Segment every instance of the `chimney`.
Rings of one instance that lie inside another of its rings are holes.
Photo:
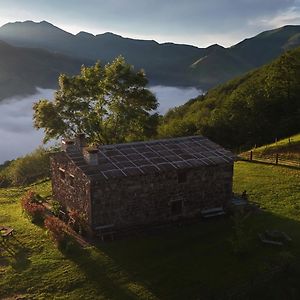
[[[87,163],[90,165],[94,166],[98,165],[98,154],[99,150],[95,148],[91,149],[87,149],[86,152],[85,158]]]
[[[76,135],[75,143],[78,149],[78,150],[82,151],[82,150],[85,146],[86,144],[85,135],[84,133],[80,133]]]
[[[62,149],[63,151],[67,151],[74,150],[75,146],[74,148],[74,141],[72,140],[67,140],[63,139],[62,142]]]

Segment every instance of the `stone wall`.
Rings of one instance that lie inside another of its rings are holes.
[[[92,182],[91,189],[92,212],[93,226],[97,226],[114,224],[116,228],[120,228],[155,223],[163,223],[173,221],[182,218],[188,218],[196,216],[202,209],[222,206],[226,209],[232,196],[232,188],[233,164],[224,164],[222,165],[202,167],[177,172],[177,171],[168,172],[136,177],[124,177],[106,181]]]
[[[87,218],[87,222],[91,225],[91,217],[90,194],[90,182],[88,177],[67,157],[66,153],[63,152],[54,154],[51,158],[52,187],[54,199],[58,201],[63,205],[66,210],[77,210],[85,214]]]

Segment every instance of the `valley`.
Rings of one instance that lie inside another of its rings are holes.
[[[29,153],[42,144],[42,139],[43,135],[42,131],[38,131],[33,128],[32,114],[33,116],[32,104],[42,98],[52,99],[55,90],[38,88],[37,93],[31,96],[11,98],[0,102],[0,140],[5,141],[6,142],[1,143],[0,152],[0,164],[7,160],[10,160]],[[154,86],[149,88],[156,96],[160,104],[157,111],[161,114],[166,113],[168,109],[184,104],[187,100],[198,96],[202,91],[195,88],[167,87],[166,86]],[[48,146],[53,144],[51,142]]]

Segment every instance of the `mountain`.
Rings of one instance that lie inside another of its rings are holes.
[[[171,110],[164,116],[158,133],[163,137],[191,135],[201,133],[224,146],[236,149],[243,147],[247,148],[271,142],[278,138],[289,136],[300,132],[300,47],[286,52],[271,63],[263,66],[244,75],[208,91],[206,95],[191,100],[182,106]]]
[[[201,58],[198,63],[191,65],[193,77],[197,79],[204,87],[210,88],[227,81],[246,72],[270,62],[285,51],[295,48],[300,46],[300,26],[296,25],[289,25],[276,29],[263,32],[252,38],[246,39],[235,45],[229,48],[215,47],[211,53],[206,57]]]
[[[74,59],[83,63],[87,61],[95,61],[99,59],[104,63],[109,62],[117,56],[123,55],[129,63],[136,67],[145,69],[151,85],[194,86],[206,90],[255,68],[267,63],[285,51],[300,46],[300,26],[288,26],[264,32],[252,38],[243,41],[229,48],[215,45],[205,48],[169,43],[160,44],[152,40],[138,40],[127,38],[111,33],[107,33],[95,35],[85,32],[80,32],[75,35],[67,32],[45,21],[39,22],[27,21],[4,24],[0,29],[0,39],[15,47],[30,48],[38,48],[46,50],[52,53],[65,55],[68,60]],[[50,78],[49,88],[53,83],[57,78]],[[32,83],[34,78],[28,78]]]
[[[95,36],[89,33],[81,32],[76,35],[71,34],[58,28],[51,24],[44,21],[37,23],[30,21],[23,22],[9,23],[0,28],[0,39],[12,45],[20,47],[37,48],[41,48],[52,51],[79,58],[90,59],[95,61],[99,59],[105,63],[111,61],[116,57],[120,55],[124,56],[128,62],[136,67],[145,69],[148,77],[152,84],[173,85],[193,85],[197,83],[185,78],[190,66],[194,61],[208,53],[205,49],[200,49],[196,47],[185,45],[179,45],[170,43],[160,44],[154,41],[137,40],[126,38],[110,33],[99,34]]]
[[[41,49],[32,49],[15,47],[0,41],[0,100],[4,98],[19,95],[33,94],[36,90],[36,87],[49,88],[56,88],[57,84],[57,77],[61,72],[71,74],[75,74],[80,69],[81,61],[59,54],[51,53]]]

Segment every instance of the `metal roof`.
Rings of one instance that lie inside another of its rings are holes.
[[[73,151],[67,153],[70,157],[87,175],[92,176],[97,175],[106,179],[120,177],[132,176],[177,170],[228,163],[232,163],[234,158],[233,154],[203,136],[193,136],[189,137],[175,138],[142,142],[118,144],[99,146],[98,161],[98,166],[90,166],[85,163],[82,156],[80,156],[79,151]]]

